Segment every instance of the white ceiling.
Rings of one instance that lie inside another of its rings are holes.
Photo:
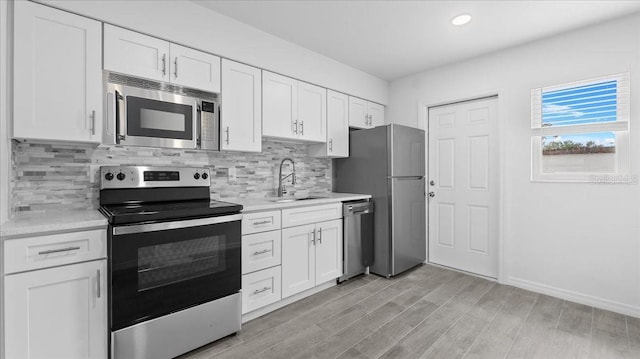
[[[203,6],[269,33],[383,79],[390,80],[538,39],[562,32],[632,13],[640,10],[640,1],[577,1],[357,1],[315,0],[293,1],[289,0],[245,1],[193,0]],[[461,13],[469,13],[474,17],[469,24],[458,28],[450,24],[450,19]]]

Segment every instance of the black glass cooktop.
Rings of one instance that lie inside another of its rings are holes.
[[[243,209],[242,205],[238,204],[220,201],[213,201],[207,200],[200,200],[144,203],[114,204],[102,205],[100,210],[107,218],[110,224],[126,224],[148,222],[152,221],[173,220],[188,219],[217,216],[238,213]]]

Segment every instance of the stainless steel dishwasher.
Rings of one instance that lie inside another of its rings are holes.
[[[373,263],[373,215],[374,209],[373,202],[367,201],[356,201],[352,202],[344,202],[343,207],[343,275],[337,279],[339,283],[360,274],[365,273],[367,267]]]

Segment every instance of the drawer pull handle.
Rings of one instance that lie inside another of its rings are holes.
[[[271,249],[264,249],[266,250],[256,251],[253,253],[254,256],[262,254],[268,253],[272,251]]]
[[[51,250],[47,250],[38,252],[39,255],[46,255],[54,253],[70,251],[78,250],[82,247],[76,246],[74,247],[70,247],[58,249]]]
[[[262,293],[268,291],[272,289],[271,287],[263,287],[265,288],[255,290],[253,293],[254,295]]]
[[[253,225],[260,225],[272,223],[271,222],[270,220],[263,220],[265,221],[261,221],[253,222]]]

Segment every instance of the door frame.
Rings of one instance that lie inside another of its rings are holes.
[[[498,183],[497,198],[498,206],[497,210],[498,220],[498,226],[497,261],[498,267],[497,282],[503,284],[508,282],[508,278],[509,268],[508,269],[507,243],[505,235],[508,221],[506,217],[508,213],[505,209],[507,206],[505,190],[505,156],[504,156],[506,145],[504,139],[505,117],[506,119],[505,97],[499,90],[478,95],[447,100],[433,101],[418,101],[418,124],[425,132],[425,152],[428,152],[429,144],[429,108],[446,106],[461,103],[492,98],[496,98],[498,111],[497,118],[497,123],[498,159]],[[427,258],[426,263],[434,264],[429,261],[429,244],[428,239],[429,233],[428,228],[429,218],[429,203],[428,198],[425,202],[425,212],[427,216],[426,220]],[[425,153],[426,174],[428,178],[429,158],[428,153]]]

